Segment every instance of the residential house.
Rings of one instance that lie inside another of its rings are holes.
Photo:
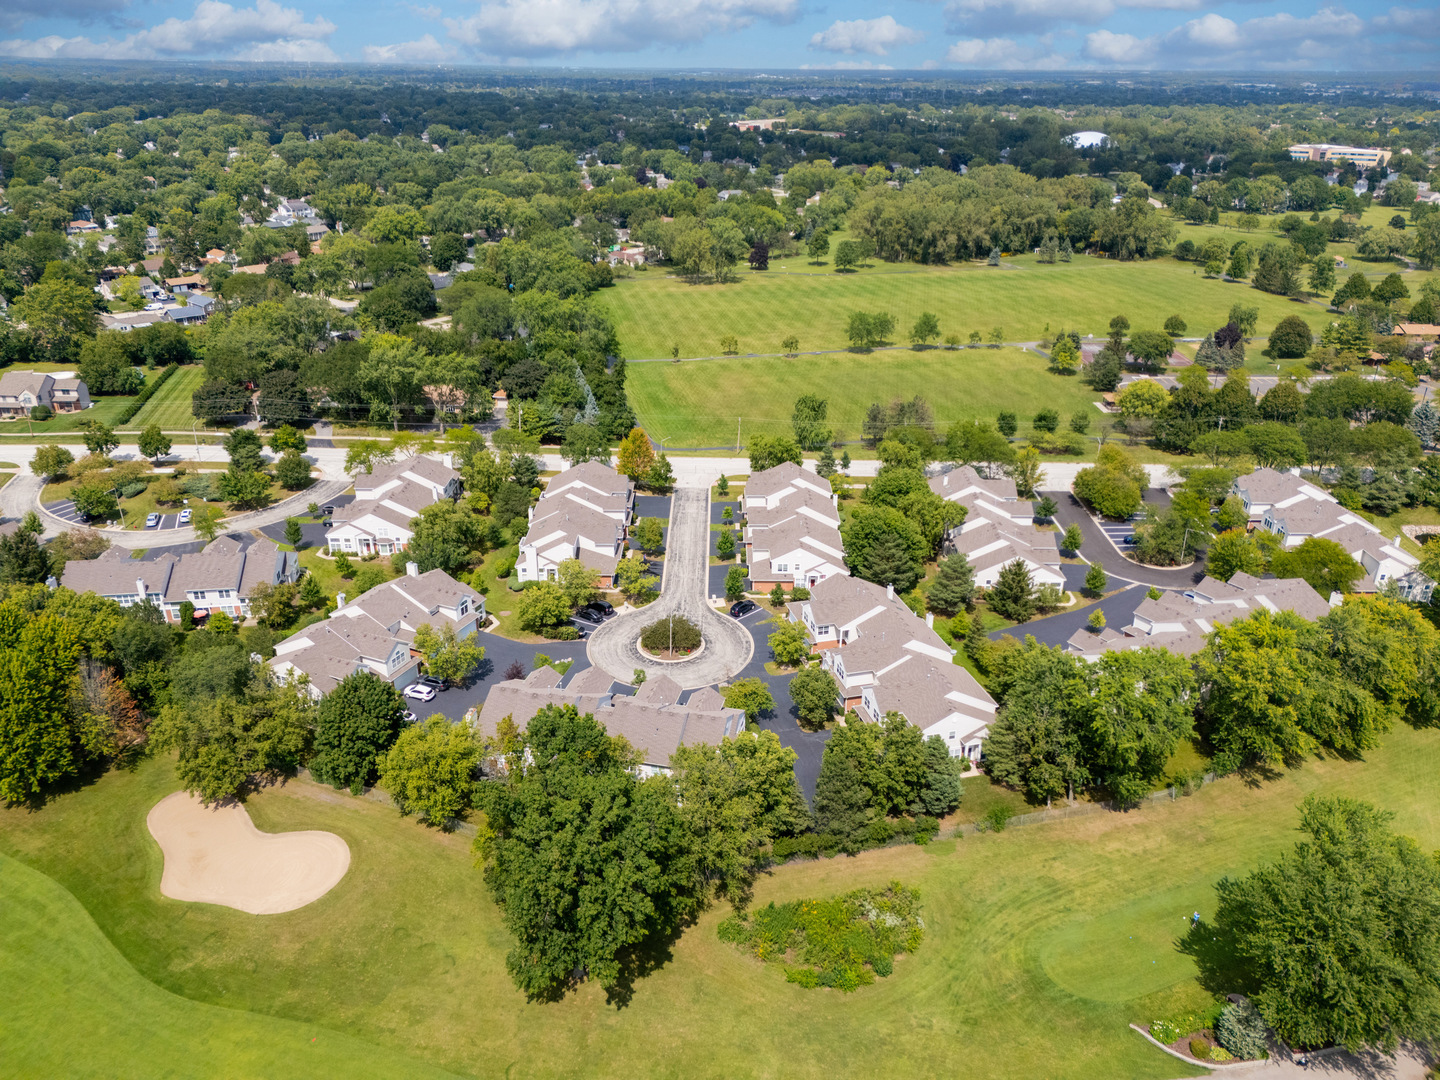
[[[975,584],[985,588],[993,587],[1004,567],[1017,561],[1023,562],[1037,587],[1049,584],[1063,589],[1065,582],[1059,545],[1059,533],[1037,531],[1034,524],[1032,503],[1019,499],[1013,479],[984,479],[972,467],[964,466],[931,478],[928,482],[931,490],[941,497],[966,508],[966,516],[962,523],[948,532],[943,544],[944,552],[964,554],[975,573]]]
[[[669,773],[671,757],[681,746],[699,744],[718,745],[723,738],[740,735],[745,731],[744,710],[726,708],[713,688],[693,691],[684,705],[680,703],[681,687],[663,675],[646,681],[634,695],[614,692],[614,683],[609,673],[593,666],[571,676],[562,688],[562,676],[552,668],[542,666],[521,680],[507,680],[492,686],[473,724],[482,735],[494,736],[507,716],[522,732],[537,713],[547,706],[573,706],[582,714],[590,714],[611,735],[622,735],[640,754],[642,764],[635,770],[640,777]]]
[[[99,318],[102,328],[124,332],[159,323],[173,321],[168,311],[163,310],[147,310],[116,314],[100,313]]]
[[[43,406],[57,413],[77,412],[91,407],[92,403],[85,383],[71,372],[42,373],[31,370],[9,370],[0,375],[0,419],[22,419],[29,416],[32,408]]]
[[[584,462],[562,472],[548,481],[543,498],[529,511],[529,527],[520,544],[517,572],[520,581],[555,579],[560,563],[568,559],[578,559],[598,573],[603,588],[612,585],[616,567],[624,552],[624,544],[634,507],[634,483],[608,466],[595,462]]]
[[[1392,335],[1403,336],[1412,341],[1419,341],[1440,339],[1440,325],[1423,323],[1402,322],[1396,324],[1392,330]]]
[[[928,736],[943,738],[952,756],[977,759],[996,712],[996,702],[963,667],[955,665],[953,652],[933,629],[933,618],[919,619],[890,588],[853,578],[836,576],[817,583],[808,600],[788,604],[787,616],[804,627],[812,647],[836,682],[845,709],[868,721],[880,721],[889,713],[899,713]]]
[[[261,583],[272,586],[297,581],[301,571],[296,553],[285,551],[269,540],[260,540],[246,546],[239,540],[227,536],[216,539],[200,552],[177,556],[166,554],[153,561],[134,561],[126,549],[112,548],[95,560],[73,560],[66,563],[59,583],[77,592],[91,592],[115,600],[125,607],[148,601],[160,608],[168,621],[179,622],[181,604],[190,602],[199,618],[218,610],[235,619],[248,618],[254,589]]]
[[[827,481],[812,472],[788,462],[750,475],[740,500],[745,520],[742,534],[751,583],[755,589],[813,587],[830,576],[848,576],[834,496]]]
[[[148,255],[152,256],[156,256],[164,250],[164,244],[160,237],[158,230],[155,226],[148,226],[146,230],[145,249]],[[151,269],[147,265],[147,270]]]
[[[1257,611],[1291,611],[1310,621],[1326,615],[1339,597],[1327,601],[1302,579],[1259,578],[1239,571],[1227,583],[1208,576],[1191,590],[1164,593],[1159,599],[1145,598],[1132,615],[1132,623],[1122,628],[1108,627],[1098,632],[1083,629],[1075,633],[1066,644],[1067,651],[1093,661],[1105,652],[1159,646],[1179,655],[1192,656],[1199,652],[1216,626],[1247,617]]]
[[[1435,583],[1418,571],[1420,559],[1404,549],[1400,535],[1388,541],[1378,528],[1361,514],[1346,509],[1330,494],[1292,474],[1259,469],[1253,474],[1236,478],[1231,489],[1245,501],[1253,521],[1256,508],[1264,507],[1257,526],[1278,536],[1286,548],[1296,547],[1312,537],[1335,541],[1361,565],[1365,578],[1356,587],[1361,591],[1377,591],[1393,581],[1404,599],[1414,602],[1428,602]]]
[[[91,233],[97,233],[102,231],[101,227],[92,221],[79,219],[67,223],[66,228],[66,232],[68,236],[73,236]]]
[[[319,699],[352,673],[368,671],[402,689],[418,677],[421,655],[412,648],[416,632],[425,624],[439,631],[449,625],[462,640],[475,634],[487,619],[484,597],[439,569],[419,573],[417,564],[410,562],[404,577],[379,585],[347,603],[343,592],[337,598],[337,609],[324,621],[310,625],[276,645],[270,666],[282,683],[302,679],[312,696]]]
[[[404,550],[413,536],[412,522],[424,508],[442,500],[458,498],[461,488],[461,476],[448,465],[433,458],[418,456],[385,465],[378,465],[368,474],[355,474],[355,501],[338,509],[333,517],[334,525],[328,535],[329,551],[361,555],[373,553],[384,555]]]

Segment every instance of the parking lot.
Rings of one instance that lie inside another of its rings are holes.
[[[45,510],[65,523],[79,526],[87,524],[84,518],[78,513],[72,500],[65,500],[46,504]],[[183,527],[179,519],[183,511],[161,514],[157,524],[143,527],[149,530],[173,529]],[[144,525],[144,519],[136,520],[133,514],[127,514],[125,518],[126,527],[132,528]]]
[[[1117,523],[1101,520],[1098,523],[1101,530],[1120,551],[1127,553],[1133,551],[1135,545],[1126,543],[1127,538],[1133,535],[1136,521],[1143,520],[1143,515],[1130,521]]]

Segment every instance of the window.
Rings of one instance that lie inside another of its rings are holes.
[[[469,609],[468,598],[462,598],[459,603],[458,608],[458,614],[462,616],[466,615]]]
[[[217,598],[224,600],[233,598],[233,590],[219,590],[217,593]]]

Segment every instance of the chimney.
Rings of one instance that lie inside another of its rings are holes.
[[[926,617],[926,623],[927,627],[933,628],[934,623],[934,619],[933,612],[927,612]]]
[[[887,583],[886,590],[887,588],[887,599],[894,599],[895,594],[894,591],[893,583]]]
[[[346,594],[343,592],[338,592],[336,599],[336,606],[337,610],[344,607],[346,602]]]
[[[410,577],[419,577],[418,563],[411,561],[407,561],[406,566],[406,574]]]

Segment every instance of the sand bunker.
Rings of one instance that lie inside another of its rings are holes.
[[[232,802],[206,808],[196,796],[181,790],[161,800],[147,816],[147,826],[164,853],[161,894],[174,899],[223,905],[254,914],[272,914],[298,909],[318,899],[339,883],[349,868],[350,853],[345,841],[334,834],[321,831],[301,831],[273,834],[258,831],[242,804]]]

